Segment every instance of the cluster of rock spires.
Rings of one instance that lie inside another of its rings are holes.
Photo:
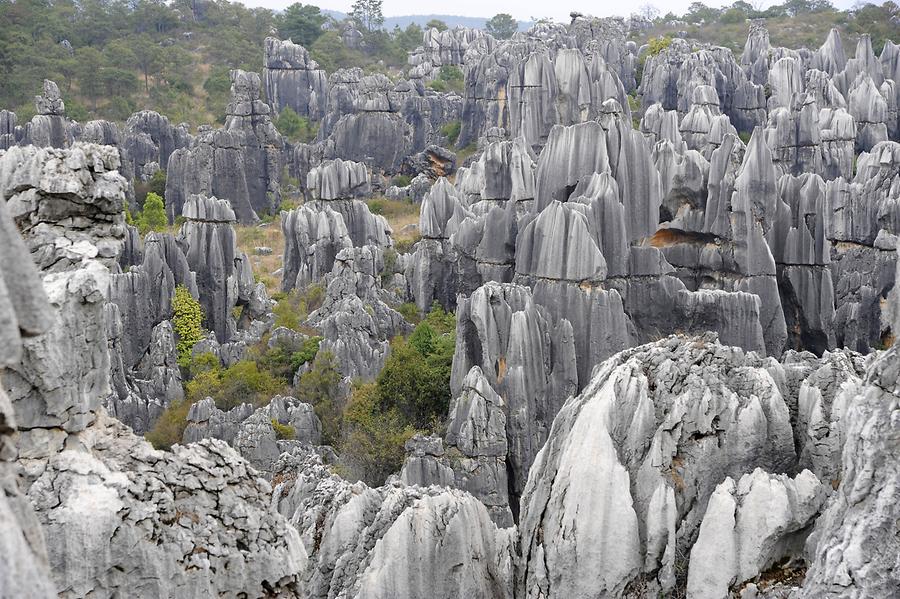
[[[31,131],[72,131],[57,149],[27,146],[11,112],[0,115],[8,150],[0,159],[0,264],[0,352],[0,543],[14,559],[0,577],[13,596],[85,596],[534,597],[890,597],[899,593],[897,520],[900,516],[900,373],[898,263],[900,146],[897,142],[897,47],[889,43],[878,60],[866,36],[848,61],[835,31],[817,52],[770,47],[766,29],[754,23],[743,55],[678,39],[635,69],[648,50],[625,41],[624,22],[576,17],[568,27],[543,23],[502,43],[483,33],[430,31],[412,57],[409,83],[348,69],[326,76],[299,45],[267,39],[264,77],[235,70],[226,126],[193,137],[149,113],[132,116],[121,139],[99,124],[90,129],[65,121],[55,85],[47,87]],[[410,301],[426,312],[434,301],[457,312],[450,408],[442,436],[412,437],[403,469],[376,488],[334,474],[313,408],[288,396],[222,411],[209,399],[191,405],[182,445],[161,453],[138,437],[182,391],[171,321],[175,288],[181,285],[204,306],[210,336],[194,348],[230,365],[269,331],[271,343],[303,343],[302,332],[272,328],[271,302],[236,245],[233,225],[276,207],[282,168],[301,176],[308,201],[282,215],[284,292],[322,284],[325,300],[304,324],[317,330],[346,381],[375,379],[390,350],[389,339],[412,329],[396,308]],[[361,201],[407,164],[424,165],[418,241],[407,254],[397,252],[388,223]],[[166,201],[171,217],[184,216],[179,234],[140,235],[123,222],[129,182],[118,173],[150,174],[155,165],[168,163]],[[275,113],[287,106],[321,124],[317,143],[291,147],[273,129],[262,87]],[[479,152],[454,174],[437,136],[440,123],[461,119],[460,147],[478,140]],[[466,72],[465,98],[439,94],[422,86],[444,64]],[[291,425],[295,439],[280,439],[277,425]],[[630,105],[633,91],[642,97],[640,116]],[[88,135],[111,148],[74,142]]]

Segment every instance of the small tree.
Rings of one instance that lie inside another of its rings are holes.
[[[655,21],[660,13],[659,9],[655,6],[649,3],[641,6],[638,11],[640,15],[649,21]]]
[[[448,29],[448,25],[444,21],[437,19],[431,19],[425,24],[425,30],[434,28],[441,32]]]
[[[173,302],[173,309],[174,315],[172,321],[177,341],[178,366],[186,368],[190,365],[193,347],[198,342],[203,339],[203,332],[202,328],[203,314],[202,308],[198,301],[191,295],[189,290],[183,285],[178,285],[175,290],[175,294]]]
[[[349,16],[362,28],[368,32],[372,32],[380,28],[384,21],[382,9],[383,0],[356,0],[352,6]]]
[[[486,22],[485,28],[492,36],[498,39],[509,39],[514,35],[518,28],[518,22],[510,15],[505,13],[501,13],[496,15]]]
[[[286,8],[278,25],[280,35],[284,38],[290,38],[296,43],[308,47],[323,33],[322,27],[327,20],[326,16],[322,14],[317,6],[294,3]]]
[[[163,231],[166,227],[168,223],[166,215],[164,202],[162,197],[154,192],[147,193],[142,212],[138,220],[138,224],[141,234],[145,234],[152,231]]]

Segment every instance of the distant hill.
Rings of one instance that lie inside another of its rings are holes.
[[[429,21],[433,19],[441,20],[450,27],[462,26],[472,28],[484,28],[486,22],[491,17],[471,17],[452,15],[432,14],[430,15],[406,15],[402,16],[386,17],[383,25],[385,29],[390,30],[397,26],[404,30],[409,24],[415,23],[423,27]],[[341,20],[347,17],[347,14],[339,11],[326,9],[322,9],[322,13],[328,14],[337,20]],[[519,21],[519,30],[524,31],[528,29],[533,25],[533,21]]]

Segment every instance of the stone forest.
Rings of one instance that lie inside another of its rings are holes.
[[[328,68],[304,45],[274,28],[249,50],[259,69],[229,68],[218,120],[191,124],[145,107],[121,118],[83,118],[86,85],[44,73],[25,83],[34,102],[0,111],[0,594],[4,598],[588,599],[593,598],[787,599],[900,598],[900,286],[900,48],[883,34],[835,23],[814,42],[785,43],[784,18],[741,18],[727,31],[741,31],[737,49],[698,38],[704,27],[671,17],[596,18],[574,12],[569,23],[539,20],[516,32],[459,26],[421,27],[399,70],[383,62]],[[370,51],[377,36],[348,20],[315,31],[351,59]],[[892,25],[900,43],[900,8]]]

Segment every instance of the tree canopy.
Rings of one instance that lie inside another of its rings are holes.
[[[494,37],[500,39],[508,39],[513,36],[518,29],[518,22],[510,15],[505,13],[501,13],[496,15],[486,22],[485,29]]]

